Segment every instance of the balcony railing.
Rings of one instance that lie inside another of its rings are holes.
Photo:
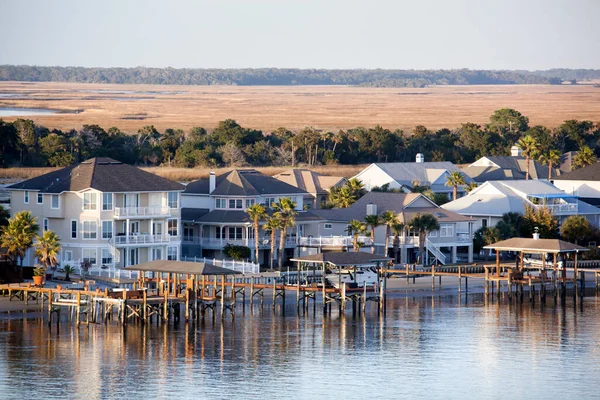
[[[297,245],[311,247],[353,247],[353,236],[321,236],[319,237],[300,237]],[[462,243],[468,243],[472,241],[468,233],[459,233],[455,236],[449,237],[433,237],[432,242],[439,244],[445,243],[449,244]],[[406,245],[418,246],[419,242],[419,238],[416,236],[400,236],[399,238],[401,246]],[[370,236],[359,236],[357,241],[363,244],[363,246],[371,246],[374,244]],[[381,237],[375,236],[375,246],[385,246],[385,237]],[[393,248],[394,236],[389,236],[388,243],[389,248]]]
[[[187,235],[183,235],[183,244],[190,245],[198,245],[208,247],[221,247],[227,244],[248,246],[246,247],[254,248],[255,242],[254,238],[232,239],[225,238],[221,239],[217,238],[209,238]],[[270,248],[270,237],[263,237],[259,239],[259,248]],[[288,237],[286,240],[286,246],[296,246],[296,237]],[[276,238],[276,243],[279,243],[279,237]]]
[[[114,211],[114,216],[117,218],[128,218],[151,217],[167,217],[171,215],[170,208],[166,207],[154,206],[156,207],[116,207]]]
[[[536,208],[547,208],[551,211],[553,215],[569,215],[578,213],[578,203],[566,203],[564,204],[558,204],[540,205],[536,205]]]
[[[163,235],[156,235],[143,234],[139,235],[128,235],[116,236],[110,239],[109,243],[114,246],[141,245],[164,244],[181,240],[179,236]]]

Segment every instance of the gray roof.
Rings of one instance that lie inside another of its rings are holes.
[[[292,259],[291,261],[321,263],[327,263],[339,266],[346,266],[357,265],[374,264],[379,261],[383,261],[384,262],[389,260],[389,258],[384,256],[371,254],[364,252],[325,252],[317,254],[304,256]]]
[[[263,174],[253,169],[245,170],[240,170],[236,169],[216,177],[216,186],[214,191],[210,194],[216,196],[259,196],[294,194],[307,194],[306,192],[293,186],[272,177]],[[205,178],[189,183],[185,190],[184,194],[209,194],[209,179]]]
[[[104,192],[142,192],[165,191],[182,191],[185,187],[178,183],[145,171],[133,166],[125,164],[110,158],[93,158],[76,165],[64,168],[7,187],[13,190],[31,190],[46,193],[61,193],[67,191],[79,191],[92,188]]]
[[[246,212],[241,210],[214,210],[196,219],[195,222],[202,223],[213,223],[218,224],[218,223],[241,224],[249,224],[252,222]]]
[[[557,180],[570,180],[593,181],[600,181],[600,163],[596,163],[585,167],[562,175],[553,179]]]
[[[498,166],[481,166],[471,165],[462,169],[462,171],[474,180],[478,182],[484,182],[490,180],[498,180],[525,179],[526,175],[526,158],[522,157],[508,156],[486,156],[486,158]],[[533,179],[548,179],[548,168],[537,161],[530,159],[530,177]]]
[[[374,163],[392,178],[400,184],[406,185],[412,187],[414,182],[416,181],[423,185],[426,184],[430,185],[442,175],[445,171],[452,172],[460,172],[459,168],[452,163],[447,161],[442,162],[424,162],[420,163],[416,162],[392,163]],[[468,176],[467,177],[467,183],[469,183]]]
[[[209,209],[201,208],[182,208],[181,211],[181,220],[187,222],[197,222],[202,216],[206,215],[210,210]]]
[[[239,272],[204,262],[189,262],[169,260],[155,260],[153,261],[126,267],[125,270],[142,271],[150,271],[162,273],[171,273],[197,275],[223,275],[238,274]]]

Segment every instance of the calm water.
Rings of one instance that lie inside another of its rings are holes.
[[[568,303],[565,308],[548,306],[544,309],[528,305],[484,304],[482,298],[470,296],[467,301],[456,298],[398,299],[391,301],[386,318],[379,318],[376,312],[368,312],[366,317],[338,316],[336,312],[324,318],[319,312],[297,317],[293,307],[273,313],[270,306],[237,312],[236,318],[196,325],[139,327],[130,325],[125,330],[116,325],[83,327],[78,331],[68,322],[49,330],[39,319],[22,320],[14,317],[0,321],[0,398],[175,398],[324,398],[327,394],[333,399],[396,398],[495,398],[562,399],[598,397],[600,386],[600,299],[587,297],[582,311]]]
[[[13,116],[20,116],[53,115],[59,113],[55,110],[38,108],[33,109],[27,108],[5,108],[7,107],[1,108],[0,106],[0,117]]]

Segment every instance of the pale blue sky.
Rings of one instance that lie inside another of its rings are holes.
[[[220,68],[263,67],[420,69],[440,68],[503,69],[600,68],[600,0],[414,0],[318,1],[166,0],[162,1],[92,0],[0,0],[0,64],[13,64],[121,67],[147,66],[162,67]]]

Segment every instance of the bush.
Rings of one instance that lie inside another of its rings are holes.
[[[245,246],[226,244],[223,249],[225,256],[231,258],[235,260],[242,260],[250,258],[251,254],[251,251],[249,247]]]

